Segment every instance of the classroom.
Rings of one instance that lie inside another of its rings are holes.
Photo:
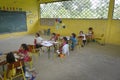
[[[120,0],[0,0],[0,80],[62,80],[116,80],[120,80],[120,69],[119,71],[120,65],[120,26]],[[8,54],[12,54],[14,58],[7,59]],[[21,66],[20,70],[22,71],[17,74],[17,68]],[[19,66],[15,67],[15,63],[19,62]],[[10,62],[12,59],[16,59],[12,63]],[[27,50],[25,51],[21,51],[22,48]],[[14,70],[10,68],[15,68],[15,72]]]

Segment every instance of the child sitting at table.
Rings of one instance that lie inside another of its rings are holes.
[[[84,31],[80,31],[79,37],[82,41],[83,44],[82,47],[85,46],[86,42],[86,35],[82,32]]]
[[[36,33],[35,36],[34,43],[36,48],[39,48],[43,46],[41,44],[43,40],[42,36],[41,38],[39,33]]]
[[[20,48],[19,48],[18,52],[17,52],[20,57],[23,58],[24,61],[27,62],[31,60],[31,58],[28,53],[29,49],[28,51],[28,47],[27,44],[21,44]]]
[[[9,52],[8,54],[7,52],[6,61],[8,65],[13,63],[17,61],[18,61],[15,57],[13,52]],[[7,74],[6,75],[8,79],[10,76],[14,76],[16,73],[16,69],[12,69],[12,71],[11,71],[8,69],[9,67],[7,69]],[[24,62],[22,65],[24,73],[25,73],[25,67]]]
[[[94,28],[90,27],[88,29],[88,36],[87,34],[88,38],[88,43],[90,41],[94,41],[94,34],[93,29]]]
[[[57,37],[56,33],[52,33],[52,38],[51,36],[50,40],[55,41],[59,38]]]
[[[21,57],[18,59],[22,59],[24,62],[28,62],[32,60],[33,59],[29,56],[29,52],[27,44],[23,44],[25,43],[21,44],[21,45],[18,51],[17,50],[17,55]],[[24,71],[25,73],[25,69],[24,67]]]
[[[68,56],[69,54],[69,48],[68,41],[66,37],[63,37],[62,42],[59,48],[59,50],[57,50],[57,51],[59,58],[63,53],[64,57],[65,55],[68,51]]]
[[[11,52],[7,54],[6,58],[6,62],[9,64],[14,63],[16,61],[15,58],[14,54]],[[12,72],[14,73],[11,73],[11,70],[10,72],[8,68],[7,71],[6,77],[9,78],[11,76],[16,74],[16,70],[14,69]]]
[[[6,57],[6,62],[7,60],[8,65],[11,64],[19,60],[20,59],[17,60],[15,57],[13,52],[9,52],[11,53],[8,53]],[[23,61],[21,59],[22,63],[22,67],[25,74],[25,77],[28,77],[27,75],[28,73],[32,75],[30,77],[29,75],[30,79],[29,77],[30,80],[34,80],[36,75],[37,74],[33,71],[30,72],[29,70],[29,73],[25,66]],[[8,66],[7,70],[7,74],[6,75],[8,79],[10,76],[14,76],[15,75],[17,70],[19,70],[19,66],[18,69],[12,69],[12,71],[8,69],[10,67]]]

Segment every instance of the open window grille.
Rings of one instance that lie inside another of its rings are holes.
[[[119,19],[120,21],[120,0],[115,0],[114,9],[113,15],[113,19]]]
[[[106,19],[108,18],[108,14],[109,2],[111,0],[70,0],[70,1],[54,2],[52,3],[40,4],[40,14],[41,18],[73,18],[88,19]]]

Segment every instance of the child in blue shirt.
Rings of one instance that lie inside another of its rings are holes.
[[[74,48],[77,43],[76,34],[74,33],[70,34],[73,36],[70,37],[71,43],[71,50],[74,50]]]

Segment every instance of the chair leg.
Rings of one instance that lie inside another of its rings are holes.
[[[61,64],[65,58],[65,55],[64,54],[60,54],[60,58]]]
[[[79,51],[81,47],[81,45],[79,43],[77,46],[77,50]]]
[[[60,61],[62,64],[65,58],[64,56],[64,58],[60,58]]]
[[[25,74],[22,68],[22,72],[23,80],[26,80]]]
[[[30,69],[32,69],[33,63],[32,61],[28,61],[30,62],[26,62],[25,66],[29,66]]]
[[[35,52],[35,56],[38,57],[40,56],[40,53],[39,52]]]
[[[54,59],[58,57],[58,54],[56,53],[54,53]]]
[[[3,80],[7,80],[7,75],[6,77],[7,74],[5,70]]]
[[[33,61],[30,61],[30,67],[32,70],[33,62]]]

